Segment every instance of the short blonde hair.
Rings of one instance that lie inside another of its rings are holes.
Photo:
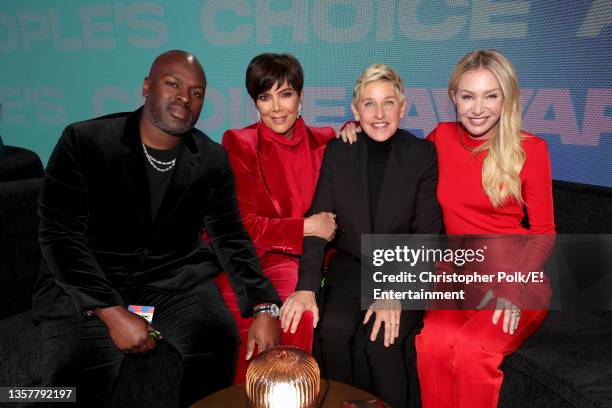
[[[403,82],[397,72],[385,64],[373,64],[363,71],[359,78],[357,80],[354,87],[352,97],[352,103],[356,106],[361,96],[366,85],[371,82],[381,80],[388,81],[392,83],[397,92],[400,102],[403,102],[405,99]]]

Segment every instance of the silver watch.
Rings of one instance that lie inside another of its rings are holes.
[[[256,316],[262,313],[265,313],[276,319],[280,318],[280,308],[275,304],[270,304],[266,305],[257,307],[254,308],[254,315]]]

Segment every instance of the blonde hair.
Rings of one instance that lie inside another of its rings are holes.
[[[352,100],[353,105],[356,106],[361,96],[366,85],[371,82],[381,80],[390,81],[395,88],[401,103],[405,99],[403,82],[397,72],[385,64],[373,64],[363,71],[359,78],[357,80],[353,89]]]
[[[482,174],[482,187],[494,207],[499,207],[510,197],[515,198],[518,202],[522,202],[520,172],[524,164],[526,156],[521,144],[521,113],[519,96],[520,92],[516,73],[510,61],[499,52],[490,49],[486,50],[473,51],[462,58],[457,64],[450,78],[448,89],[449,96],[454,100],[460,79],[467,73],[483,68],[493,73],[501,85],[504,100],[500,117],[497,127],[492,137],[474,150],[475,154],[486,150],[488,151],[483,163]]]

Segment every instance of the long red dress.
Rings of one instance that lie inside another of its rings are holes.
[[[468,137],[464,129],[462,140],[458,123],[441,123],[427,138],[436,145],[439,165],[438,199],[441,206],[447,234],[551,234],[542,241],[538,238],[525,248],[516,270],[540,270],[520,268],[531,266],[549,250],[555,230],[553,214],[551,170],[549,157],[545,141],[527,133],[522,139],[522,146],[526,154],[526,160],[520,174],[523,199],[527,208],[530,230],[522,226],[523,204],[512,198],[498,208],[492,206],[482,188],[481,180],[482,166],[486,151],[475,155],[470,151],[483,142]],[[544,310],[523,310],[515,335],[502,332],[501,321],[495,326],[491,323],[493,310],[431,310],[425,314],[423,332],[416,338],[417,362],[423,407],[430,408],[496,407],[504,374],[499,368],[505,356],[513,352],[540,327],[548,313]],[[503,287],[497,294],[517,304],[522,293],[517,293],[517,284],[505,291]],[[534,293],[538,296],[548,297],[549,293]]]
[[[221,142],[226,149],[235,178],[236,192],[242,220],[253,241],[265,275],[269,278],[283,301],[294,291],[297,283],[299,260],[302,250],[304,215],[310,206],[318,178],[320,166],[327,141],[335,136],[333,128],[315,128],[306,126],[302,118],[298,118],[294,126],[292,138],[288,139],[274,132],[260,122],[243,129],[226,131]],[[245,359],[247,335],[253,318],[241,318],[234,291],[230,286],[226,277],[224,273],[216,279],[223,297],[236,320],[241,340],[235,383],[244,383],[248,363]],[[280,344],[296,346],[308,352],[312,351],[313,327],[312,315],[309,311],[302,318],[295,334],[281,332]]]

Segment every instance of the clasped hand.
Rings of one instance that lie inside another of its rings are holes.
[[[328,212],[320,212],[306,218],[304,222],[304,236],[316,236],[329,241],[333,240],[337,227],[335,219],[336,218],[335,214]]]
[[[95,312],[99,319],[106,325],[110,336],[117,348],[126,353],[146,353],[152,350],[156,347],[156,341],[148,333],[156,331],[145,319],[138,315],[129,311],[124,306],[114,306],[96,310]]]

